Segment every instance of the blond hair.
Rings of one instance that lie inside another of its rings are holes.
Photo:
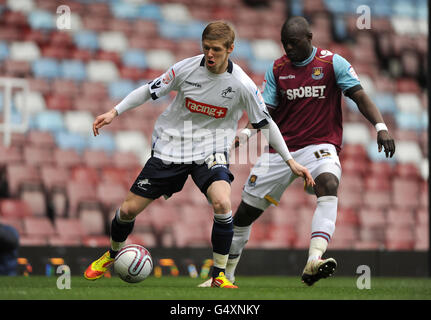
[[[235,38],[235,33],[233,27],[225,21],[218,20],[220,21],[215,21],[208,24],[204,30],[202,34],[202,41],[207,40],[224,40],[224,45],[226,48],[230,48],[234,42]]]

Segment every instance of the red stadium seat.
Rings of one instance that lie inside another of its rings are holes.
[[[338,195],[339,207],[343,208],[353,208],[351,209],[360,208],[363,204],[363,194],[361,193],[356,192],[355,190],[340,188],[338,191]]]
[[[74,105],[73,104],[73,99],[70,97],[64,94],[57,94],[56,93],[49,95],[46,99],[46,101],[47,109],[54,110],[65,111],[72,110]]]
[[[132,67],[124,66],[122,68],[121,66],[119,70],[120,74],[120,77],[124,79],[128,79],[134,81],[138,81],[142,79],[143,79],[144,73],[141,69]]]
[[[108,91],[106,85],[104,84],[105,83],[84,81],[81,88],[82,90],[82,96],[89,97],[93,97],[99,99],[103,99],[107,97],[108,95]]]
[[[78,84],[75,81],[66,79],[55,79],[52,84],[53,91],[59,94],[68,96],[74,98],[72,97],[78,96],[80,92],[80,88]]]
[[[35,167],[39,167],[43,165],[53,165],[55,162],[52,155],[52,150],[48,148],[43,148],[39,146],[38,146],[26,145],[23,150],[23,154],[25,162],[27,165]]]
[[[394,171],[394,175],[401,178],[408,179],[419,179],[420,177],[420,173],[418,168],[415,164],[411,163],[399,163],[395,166]]]
[[[292,208],[291,207],[287,207],[283,205],[280,205],[276,207],[270,207],[265,211],[264,215],[269,217],[271,223],[285,225],[289,225],[294,226],[298,223],[299,219],[299,214],[300,214],[298,210],[292,210]],[[262,215],[261,218],[263,217]]]
[[[367,174],[368,166],[368,161],[359,160],[356,158],[345,158],[341,159],[341,165],[343,172],[343,174],[364,175],[366,172]]]
[[[55,31],[50,33],[50,41],[51,45],[66,47],[68,48],[74,45],[72,36],[69,33],[60,31]]]
[[[6,218],[21,218],[25,217],[30,216],[32,215],[32,211],[31,208],[27,202],[20,199],[0,199],[0,216]]]
[[[9,191],[9,195],[13,197],[18,196],[21,186],[25,184],[40,184],[42,183],[39,171],[34,167],[26,165],[13,164],[6,166],[6,176],[8,183]]]
[[[392,184],[393,188],[392,189],[392,194],[393,204],[399,208],[406,208],[415,209],[419,207],[420,197],[420,192],[419,183],[415,180],[411,179],[407,180],[404,178],[394,178]]]
[[[393,168],[392,164],[388,162],[381,161],[379,162],[370,162],[368,169],[369,171],[369,176],[372,176],[376,178],[382,177],[387,179],[390,178],[393,173]]]
[[[99,182],[100,178],[99,175],[98,170],[92,167],[84,166],[78,166],[73,168],[72,168],[70,172],[70,176],[73,181],[82,182],[84,182],[92,186],[97,186]]]
[[[365,190],[363,197],[363,201],[365,205],[371,208],[381,209],[385,209],[391,206],[392,204],[391,192],[379,190],[375,190],[371,191],[367,190],[366,192]]]
[[[93,116],[97,116],[102,113],[106,112],[106,109],[103,109],[103,100],[94,96],[83,95],[81,96],[82,95],[78,96],[74,99],[74,106],[73,108],[78,111],[87,111],[91,112]]]
[[[428,224],[420,226],[418,226],[415,230],[415,238],[414,249],[417,250],[428,250],[429,246],[429,231]]]
[[[30,63],[27,61],[19,61],[7,59],[3,61],[3,66],[4,74],[2,75],[9,77],[21,77],[23,78],[30,77],[32,73]]]
[[[84,230],[87,235],[104,235],[106,230],[106,221],[105,216],[101,209],[97,206],[91,206],[93,207],[84,208],[80,210],[79,215],[79,219],[82,226]]]
[[[114,164],[116,167],[129,169],[136,168],[142,168],[142,166],[136,154],[132,152],[124,152],[120,151],[115,153],[113,156],[113,160]]]
[[[336,237],[338,241],[345,241],[351,243],[357,240],[358,238],[357,229],[355,226],[349,225],[337,225],[337,226],[333,235],[331,239],[331,243]]]
[[[47,45],[42,48],[42,55],[44,58],[63,59],[69,59],[70,57],[70,49],[64,46],[52,45]]]
[[[100,203],[107,209],[118,208],[125,199],[126,195],[128,191],[125,187],[119,184],[112,184],[100,183],[97,187],[97,196]]]
[[[351,208],[346,208],[340,207],[339,209],[338,207],[337,217],[336,221],[337,225],[349,225],[356,226],[359,224],[359,220],[358,216],[357,211]]]
[[[85,63],[87,63],[91,60],[93,59],[93,53],[92,51],[78,48],[73,48],[75,49],[71,49],[70,56],[71,59],[74,60],[79,60]]]
[[[17,147],[13,145],[6,147],[2,144],[0,144],[0,165],[1,167],[6,166],[10,164],[22,164],[24,161],[23,155],[20,149],[20,148]]]
[[[414,249],[414,241],[415,241],[411,227],[397,226],[393,227],[389,226],[386,231],[386,241],[385,245],[387,250],[410,250]]]
[[[386,217],[384,212],[382,209],[372,208],[363,208],[358,211],[359,224],[363,227],[384,227],[386,224]]]
[[[63,167],[51,166],[44,166],[40,168],[41,176],[44,186],[48,191],[52,190],[55,187],[61,187],[65,188],[65,187],[69,180],[69,170]]]
[[[351,174],[344,174],[342,175],[339,188],[342,189],[346,188],[350,190],[354,190],[357,192],[361,192],[364,188],[364,182],[362,177],[358,175],[353,174],[349,173]]]
[[[24,31],[22,35],[24,41],[31,41],[35,42],[39,45],[37,46],[42,46],[48,44],[49,42],[49,33],[39,30],[29,28],[29,29]]]
[[[103,60],[110,61],[117,65],[121,65],[121,58],[119,54],[115,52],[111,52],[100,50],[95,54],[94,60]]]
[[[83,156],[84,163],[88,166],[93,168],[100,169],[104,167],[112,166],[113,162],[112,158],[105,151],[101,150],[90,150],[88,149],[84,151]]]
[[[411,210],[402,209],[398,208],[391,208],[386,212],[387,223],[392,226],[411,226],[411,227],[415,225],[415,212]]]
[[[100,174],[102,181],[101,179],[100,183],[115,184],[119,184],[126,188],[130,188],[131,182],[128,178],[128,172],[127,170],[123,168],[114,167],[106,166],[108,167],[103,167],[101,170],[101,174]]]
[[[28,82],[30,91],[34,91],[38,92],[44,96],[50,93],[51,89],[51,84],[49,80],[41,78],[28,78],[27,80]]]
[[[69,203],[69,208],[68,217],[76,217],[78,214],[79,206],[87,202],[93,204],[98,202],[95,187],[88,183],[84,181],[70,181],[67,186],[67,190],[66,190]]]
[[[31,184],[25,183],[22,187],[20,191],[20,198],[28,203],[31,209],[34,216],[39,216],[46,217],[48,214],[48,209],[46,197],[42,184]]]
[[[297,237],[297,233],[293,225],[285,224],[268,224],[267,227],[267,236],[265,241],[266,243],[265,247],[280,248],[285,248],[292,247]]]
[[[68,184],[66,184],[62,186],[59,186],[55,185],[48,194],[48,201],[51,211],[52,209],[52,214],[55,218],[60,217],[66,217],[68,213],[68,201],[66,193],[66,186]]]
[[[389,176],[385,176],[377,177],[373,175],[370,175],[365,177],[365,189],[369,191],[374,191],[372,190],[381,191],[387,191],[391,190],[391,182],[389,178]],[[345,177],[341,178],[344,179],[344,178]]]
[[[77,218],[56,218],[54,224],[56,232],[61,238],[78,238],[78,239],[86,235],[86,231],[82,225],[80,220]]]
[[[7,26],[13,27],[19,29],[24,27],[28,27],[28,21],[26,16],[24,13],[17,11],[8,11],[6,10],[3,14],[2,19],[6,25]]]
[[[23,220],[24,227],[24,231],[25,235],[29,236],[38,237],[44,237],[48,238],[48,237],[56,235],[56,233],[54,227],[49,219],[45,217],[25,217]]]
[[[71,168],[76,166],[80,166],[83,162],[80,156],[76,150],[72,149],[58,149],[54,150],[54,156],[56,163],[58,167]]]
[[[26,138],[26,144],[35,147],[46,148],[50,149],[55,147],[56,145],[55,140],[53,136],[50,132],[46,131],[44,131],[30,130],[27,135]]]

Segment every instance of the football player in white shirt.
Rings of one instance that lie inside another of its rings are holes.
[[[211,238],[213,249],[212,287],[237,288],[225,277],[224,273],[233,236],[233,227],[230,195],[233,176],[229,170],[228,154],[235,136],[238,121],[245,109],[253,126],[263,131],[269,143],[281,156],[296,175],[303,177],[307,186],[314,186],[314,181],[307,169],[298,163],[291,157],[278,128],[269,115],[259,91],[256,86],[240,67],[229,60],[229,55],[233,51],[235,34],[231,26],[221,20],[209,24],[202,33],[203,54],[179,61],[158,78],[132,92],[113,109],[97,117],[93,124],[93,133],[97,137],[100,128],[111,123],[121,113],[138,106],[151,99],[157,99],[173,90],[177,91],[176,97],[167,109],[157,119],[152,136],[152,155],[137,178],[121,206],[117,210],[111,225],[111,247],[103,256],[92,263],[84,273],[85,279],[94,280],[100,278],[114,261],[116,253],[123,247],[128,236],[132,232],[135,217],[140,213],[154,200],[162,196],[166,198],[182,189],[189,174],[211,204],[214,211],[214,220]]]

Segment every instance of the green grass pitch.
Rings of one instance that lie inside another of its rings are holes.
[[[358,289],[356,284],[357,278],[351,277],[334,277],[320,280],[313,287],[308,287],[301,282],[299,277],[287,277],[265,276],[247,277],[237,276],[237,282],[239,289],[198,288],[197,285],[203,281],[198,278],[165,276],[158,278],[151,276],[142,282],[135,284],[126,283],[117,277],[107,278],[102,278],[96,281],[90,281],[78,276],[72,276],[70,280],[70,289],[58,289],[56,276],[47,277],[41,276],[0,277],[0,300],[143,300],[431,300],[431,278],[389,278],[377,277],[371,278],[371,289]]]

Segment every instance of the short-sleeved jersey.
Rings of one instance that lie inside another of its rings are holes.
[[[327,50],[314,47],[309,58],[300,63],[292,63],[286,55],[274,61],[273,65],[267,70],[265,77],[263,95],[266,105],[271,109],[271,115],[278,126],[290,151],[294,151],[309,145],[327,143],[333,144],[339,153],[341,149],[343,131],[342,124],[341,92],[348,96],[357,90],[361,89],[360,81],[353,68],[344,58]],[[271,148],[269,152],[276,152]]]
[[[152,136],[152,147],[153,155],[163,160],[178,163],[187,163],[199,161],[216,152],[223,153],[228,152],[236,134],[238,120],[241,119],[244,109],[255,128],[259,128],[267,124],[270,117],[262,96],[257,87],[239,66],[229,60],[227,71],[221,74],[213,74],[206,68],[204,55],[203,54],[180,61],[175,64],[162,75],[149,83],[150,92],[153,99],[157,99],[167,94],[171,91],[177,91],[176,97],[164,112],[157,119]]]

